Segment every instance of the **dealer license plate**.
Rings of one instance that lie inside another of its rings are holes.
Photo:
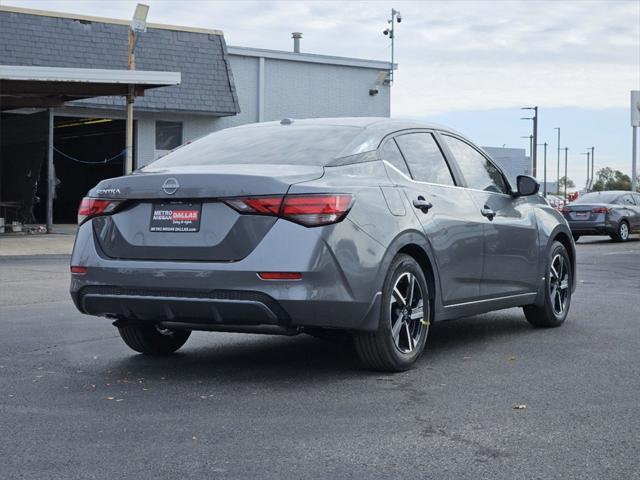
[[[202,206],[201,202],[172,202],[168,203],[153,203],[150,227],[150,232],[199,232],[200,225]]]

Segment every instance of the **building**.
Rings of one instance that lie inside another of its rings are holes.
[[[513,186],[518,175],[531,175],[531,161],[530,157],[526,155],[526,150],[521,148],[490,147],[486,146],[482,147],[502,168],[508,177]]]
[[[180,72],[181,84],[147,91],[136,99],[134,118],[134,167],[141,167],[183,143],[220,129],[240,124],[291,117],[390,116],[390,91],[385,82],[389,62],[227,46],[222,31],[148,23],[148,30],[139,36],[136,52],[136,68],[142,70]],[[10,7],[0,5],[0,65],[59,67],[91,69],[126,69],[128,21]],[[124,166],[125,136],[125,99],[119,95],[71,101],[54,110],[54,161],[56,184],[53,216],[55,222],[73,222],[80,198],[102,178],[122,175]],[[0,202],[15,200],[15,189],[33,189],[38,198],[46,198],[46,168],[42,166],[46,148],[43,118],[49,114],[42,110],[15,110],[0,104]],[[41,201],[33,210],[36,222],[43,222],[44,208]],[[26,175],[31,184],[15,183]],[[2,136],[2,131],[22,133]]]

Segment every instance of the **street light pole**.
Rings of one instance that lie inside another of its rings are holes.
[[[595,157],[594,156],[595,147],[592,146],[591,149],[591,180],[590,189],[592,189],[595,181],[594,170]]]
[[[544,151],[543,149],[544,155],[543,160],[544,164],[543,169],[544,167],[543,174],[543,195],[546,199],[547,193],[547,148],[548,144],[549,143],[545,142],[542,144],[537,144],[540,146],[544,146]]]
[[[520,109],[527,110],[534,110],[534,115],[530,118],[522,118],[525,119],[529,119],[533,121],[533,131],[532,136],[533,140],[532,141],[533,145],[537,145],[538,113],[538,106],[533,107],[523,107]],[[532,149],[532,176],[535,177],[537,176],[537,154],[536,149]]]
[[[564,187],[564,199],[566,205],[567,199],[567,195],[568,165],[567,159],[568,157],[568,147],[564,147],[565,155],[565,166]]]
[[[581,153],[581,155],[586,155],[587,157],[587,177],[585,187],[585,189],[588,193],[589,189],[590,179],[589,177],[590,173],[590,151],[585,152]]]
[[[560,149],[561,151],[560,142],[560,127],[556,127],[553,129],[557,130],[557,179],[556,190],[558,194],[560,191],[559,181],[560,179]]]
[[[128,34],[128,70],[135,70],[135,49],[137,41],[137,32],[146,32],[146,18],[149,10],[149,6],[141,4],[137,4],[130,26]],[[133,169],[133,106],[135,99],[135,85],[131,84],[128,87],[128,91],[126,99],[127,107],[126,132],[126,143],[125,174],[130,174]]]

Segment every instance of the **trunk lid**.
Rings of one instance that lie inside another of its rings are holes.
[[[606,204],[599,204],[596,203],[592,204],[575,204],[566,206],[564,210],[564,215],[567,220],[574,221],[592,221],[604,220],[606,213],[602,212],[594,212],[593,209],[598,209],[611,208],[611,206]]]
[[[90,197],[124,200],[122,209],[111,215],[92,218],[93,229],[99,247],[107,257],[122,259],[229,262],[241,260],[251,253],[277,220],[274,216],[242,215],[220,200],[230,197],[286,194],[292,184],[316,179],[323,176],[323,168],[319,166],[275,165],[220,165],[143,170],[132,175],[104,180],[88,193]],[[167,212],[170,218],[175,210],[180,216],[175,218],[193,218],[183,230],[165,231],[158,225],[167,225],[166,221],[158,221],[158,213]]]

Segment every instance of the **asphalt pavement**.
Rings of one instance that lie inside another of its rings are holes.
[[[425,354],[413,370],[399,374],[380,374],[362,370],[349,343],[301,336],[292,338],[195,332],[180,352],[167,358],[146,358],[127,349],[108,320],[78,314],[68,295],[68,256],[0,257],[0,478],[5,479],[324,478],[535,479],[640,479],[640,240],[617,244],[601,236],[578,242],[578,285],[567,321],[559,329],[531,329],[519,308],[433,325]]]

